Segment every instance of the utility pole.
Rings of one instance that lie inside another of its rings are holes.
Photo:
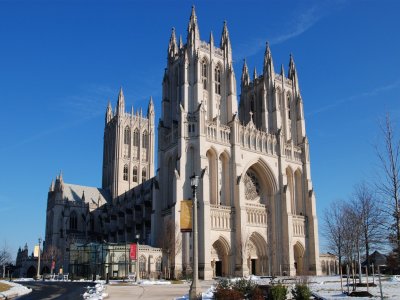
[[[189,293],[189,299],[192,300],[198,299],[198,296],[201,292],[200,285],[198,277],[198,239],[197,204],[197,197],[196,193],[199,182],[199,176],[194,174],[190,179],[191,181],[191,186],[193,190],[193,247],[193,278]]]
[[[38,264],[37,275],[37,279],[39,279],[40,273],[40,260],[41,252],[40,247],[42,239],[40,238],[37,240],[39,241],[38,252]]]

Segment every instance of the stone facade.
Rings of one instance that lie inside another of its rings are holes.
[[[302,100],[294,60],[290,57],[288,77],[282,67],[281,74],[275,74],[271,52],[267,43],[264,57],[263,72],[258,76],[256,70],[251,81],[246,63],[242,69],[240,103],[237,107],[236,82],[232,61],[232,50],[227,26],[224,22],[220,45],[216,47],[212,33],[208,43],[201,40],[196,14],[193,8],[188,27],[187,43],[177,42],[173,29],[168,48],[168,62],[163,81],[162,115],[159,125],[159,181],[161,193],[157,201],[155,212],[157,222],[152,229],[157,237],[162,222],[171,219],[178,223],[180,215],[179,201],[191,198],[192,192],[189,179],[192,174],[202,175],[198,193],[199,203],[199,254],[200,276],[207,279],[215,275],[282,274],[320,274],[316,209],[310,171],[309,146],[306,134]],[[178,234],[182,241],[182,251],[176,255],[174,263],[176,268],[185,271],[191,264],[189,233]]]
[[[320,274],[317,217],[310,168],[309,145],[306,133],[302,99],[294,60],[290,55],[288,77],[281,67],[280,74],[275,73],[270,46],[266,45],[262,74],[258,75],[255,70],[251,81],[245,61],[242,70],[239,103],[232,60],[232,51],[227,24],[224,23],[219,46],[215,44],[212,33],[207,42],[201,40],[196,14],[193,7],[189,22],[186,44],[177,39],[173,28],[168,47],[168,57],[162,85],[161,116],[158,126],[158,170],[154,174],[154,106],[150,99],[147,115],[126,112],[124,97],[121,89],[114,113],[109,103],[106,113],[104,141],[103,180],[102,189],[77,186],[66,197],[66,186],[60,175],[50,189],[48,203],[46,235],[47,244],[60,243],[65,250],[72,235],[85,241],[92,240],[112,242],[133,241],[138,233],[142,241],[164,249],[164,260],[175,275],[191,272],[191,234],[179,232],[180,201],[193,198],[189,177],[196,174],[201,176],[198,192],[199,220],[199,268],[201,277],[207,279],[217,276]],[[77,210],[79,232],[71,231],[75,221],[70,217],[73,210]],[[68,242],[60,242],[60,237]]]

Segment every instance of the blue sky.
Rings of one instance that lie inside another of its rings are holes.
[[[47,192],[52,179],[62,170],[66,182],[94,186],[101,186],[101,171],[104,115],[108,99],[115,105],[119,88],[123,87],[127,105],[146,110],[149,97],[153,96],[156,107],[156,118],[160,118],[161,83],[166,61],[167,48],[172,26],[186,41],[186,30],[192,4],[196,5],[201,38],[208,41],[211,30],[214,34],[215,40],[219,41],[224,19],[228,22],[233,51],[235,74],[239,78],[245,57],[252,74],[254,66],[261,72],[266,40],[270,42],[276,72],[283,63],[287,74],[289,54],[293,53],[298,72],[305,111],[307,132],[310,140],[312,176],[317,198],[317,209],[321,222],[323,211],[332,200],[350,198],[354,184],[362,180],[372,180],[378,176],[377,163],[373,145],[379,142],[379,122],[388,111],[397,122],[400,116],[400,58],[399,19],[400,1],[343,1],[217,1],[74,1],[0,1],[0,244],[7,243],[13,253],[27,242],[30,249],[44,233]]]

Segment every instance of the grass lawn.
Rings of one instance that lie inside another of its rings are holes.
[[[11,288],[11,286],[7,284],[0,282],[0,292],[6,291],[7,290]]]

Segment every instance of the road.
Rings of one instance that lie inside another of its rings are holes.
[[[15,299],[22,300],[34,300],[38,299],[45,300],[74,300],[83,299],[82,295],[86,290],[86,286],[92,286],[95,284],[91,282],[74,282],[36,281],[32,281],[28,282],[18,282],[21,284],[32,289],[33,291],[26,295],[20,297]]]

